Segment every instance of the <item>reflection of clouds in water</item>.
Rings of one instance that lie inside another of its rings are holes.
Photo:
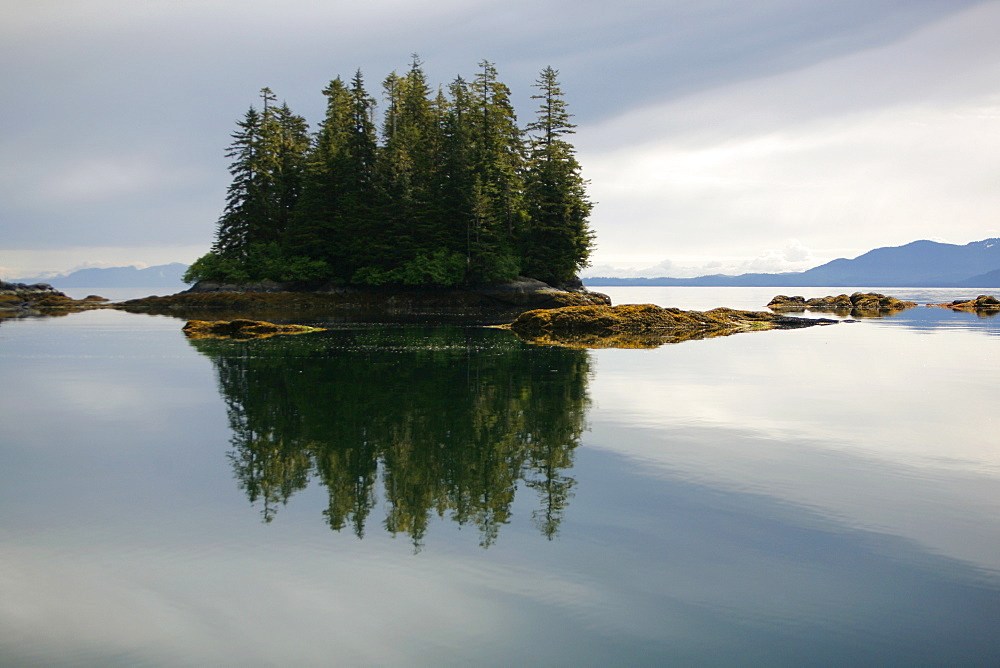
[[[271,547],[235,544],[203,546],[194,561],[169,550],[137,550],[134,545],[97,544],[70,555],[38,547],[4,545],[0,567],[0,626],[20,644],[42,654],[31,658],[45,664],[73,664],[82,656],[93,657],[94,664],[124,655],[137,664],[270,665],[441,665],[441,648],[456,645],[456,639],[482,638],[475,652],[525,629],[524,613],[516,610],[527,602],[554,609],[596,605],[594,583],[527,564],[477,563],[460,554],[417,560],[381,541],[339,545],[334,559],[327,544],[295,543],[284,546],[277,542]],[[7,656],[0,642],[0,663]],[[466,646],[469,661],[475,649]]]
[[[679,479],[721,490],[748,492],[811,510],[852,527],[884,532],[915,541],[929,551],[961,559],[993,571],[1000,571],[1000,537],[996,518],[1000,516],[1000,479],[987,472],[919,467],[867,457],[862,453],[839,449],[828,441],[771,437],[762,437],[759,432],[682,424],[670,429],[627,428],[594,420],[591,445],[624,455],[642,467],[643,472],[658,479]]]
[[[604,363],[604,352],[595,353],[599,372],[591,385],[595,406],[590,415],[596,444],[652,465],[652,469],[726,489],[748,490],[811,508],[855,526],[876,528],[913,539],[932,550],[1000,570],[1000,534],[995,523],[1000,511],[1000,445],[994,437],[1000,357],[989,353],[996,339],[966,330],[939,329],[922,335],[909,328],[859,323],[812,330],[755,334],[736,341],[717,340],[686,344],[641,358],[619,350],[613,363]],[[615,435],[636,428],[632,438]]]
[[[643,357],[618,354],[612,364],[602,364],[592,390],[602,418],[628,424],[669,426],[679,424],[733,427],[759,433],[762,437],[803,439],[834,444],[837,449],[857,450],[864,456],[915,466],[950,466],[975,470],[1000,468],[1000,443],[987,435],[998,398],[994,379],[1000,371],[1000,357],[974,352],[995,343],[992,337],[961,329],[938,329],[930,336],[918,336],[908,329],[844,322],[836,326],[784,332],[753,333],[734,340],[714,340],[665,349],[659,355]]]
[[[97,663],[117,655],[141,662],[261,665],[441,665],[442,661],[498,663],[513,654],[546,665],[602,663],[616,657],[631,666],[650,662],[652,657],[690,653],[719,665],[741,659],[775,659],[797,654],[839,657],[863,647],[866,655],[912,656],[926,650],[978,652],[995,636],[982,632],[998,609],[995,587],[969,588],[978,574],[958,563],[921,553],[904,540],[850,528],[765,496],[721,491],[689,480],[636,475],[633,461],[595,450],[581,462],[590,484],[570,532],[554,543],[538,543],[520,527],[515,542],[530,538],[537,549],[463,550],[461,537],[413,557],[405,545],[384,537],[360,541],[318,541],[312,524],[267,526],[267,540],[228,528],[226,514],[210,507],[202,515],[220,523],[219,534],[201,534],[196,544],[183,524],[154,531],[160,542],[142,547],[132,536],[121,545],[98,536],[74,537],[72,552],[22,544],[1,551],[0,626],[45,663],[69,663],[84,655]]]

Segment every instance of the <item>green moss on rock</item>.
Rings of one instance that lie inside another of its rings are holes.
[[[949,303],[928,304],[929,307],[936,307],[947,308],[953,310],[979,312],[1000,312],[1000,300],[994,297],[985,295],[980,295],[974,299],[967,300],[959,299]]]
[[[237,319],[229,321],[211,321],[189,320],[182,329],[189,338],[195,339],[208,338],[232,338],[236,339],[263,338],[278,335],[297,334],[320,331],[324,331],[320,328],[301,325],[283,325],[262,321],[243,319]]]
[[[580,347],[653,347],[665,343],[733,334],[740,332],[804,327],[835,322],[831,320],[795,318],[773,313],[720,308],[704,311],[686,311],[676,308],[665,308],[651,304],[629,304],[616,306],[575,306],[544,310],[534,310],[523,313],[507,327],[523,338],[534,343],[568,345]]]
[[[877,317],[915,307],[917,303],[910,301],[903,301],[893,297],[875,293],[865,293],[857,292],[849,296],[845,294],[807,299],[801,296],[792,296],[778,295],[767,304],[767,308],[781,312],[801,312],[807,310],[834,313],[841,315],[852,315],[858,317]]]
[[[80,300],[73,299],[47,284],[16,284],[0,281],[0,317],[16,317],[24,315],[63,315],[71,312],[105,307],[107,302],[104,298],[92,295]]]

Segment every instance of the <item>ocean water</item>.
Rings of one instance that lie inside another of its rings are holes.
[[[178,319],[98,310],[61,317],[0,321],[0,665],[90,666],[287,665],[482,666],[541,665],[996,665],[1000,612],[1000,319],[921,306],[893,316],[797,330],[747,333],[640,350],[586,350],[528,345],[505,331],[474,326],[337,326],[323,333],[249,341],[187,340]],[[780,288],[605,288],[616,303],[648,302],[684,308],[762,308]],[[978,291],[889,289],[880,291],[926,303],[978,295]],[[787,289],[810,298],[852,289]]]

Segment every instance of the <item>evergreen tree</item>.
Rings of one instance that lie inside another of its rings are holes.
[[[264,103],[263,113],[251,107],[240,122],[227,153],[234,160],[230,167],[233,180],[227,192],[226,206],[217,226],[216,239],[211,253],[197,261],[189,272],[193,277],[221,280],[250,280],[275,277],[283,263],[280,246],[284,242],[290,218],[297,205],[302,184],[305,156],[309,144],[306,121],[292,112],[286,104],[276,108],[271,104],[275,98],[270,89],[264,88],[261,92]]]
[[[293,212],[296,208],[303,189],[307,158],[311,143],[308,131],[308,125],[303,117],[293,114],[287,104],[283,104],[273,112],[274,117],[275,133],[272,138],[274,145],[274,195],[272,220],[261,240],[264,243],[277,243],[285,238]]]
[[[336,267],[336,260],[347,254],[345,249],[341,249],[339,230],[343,225],[341,212],[344,199],[351,190],[348,140],[351,124],[351,93],[338,76],[322,91],[327,100],[325,117],[316,134],[306,164],[303,192],[287,242],[289,253],[311,255]]]
[[[476,217],[475,240],[472,256],[472,279],[488,281],[512,279],[519,273],[520,265],[515,242],[526,215],[522,194],[524,161],[522,136],[510,98],[510,90],[498,79],[495,65],[483,60],[472,87],[474,113],[471,117],[474,171],[478,179],[478,192],[475,196],[480,202],[482,215]]]
[[[473,235],[478,223],[473,204],[476,192],[473,138],[474,130],[472,121],[473,109],[472,95],[468,84],[462,77],[458,77],[449,85],[450,102],[443,115],[442,126],[441,170],[437,192],[439,219],[450,248],[460,253],[464,259],[467,274],[472,264]]]
[[[347,87],[339,77],[333,80],[323,92],[327,99],[326,115],[316,135],[309,158],[302,201],[296,212],[294,225],[288,242],[291,253],[323,262],[327,275],[348,282],[357,270],[379,255],[373,239],[378,202],[375,168],[376,141],[374,124],[372,120],[374,101],[365,89],[360,69]]]
[[[249,250],[251,230],[262,225],[267,213],[262,191],[264,187],[261,177],[261,130],[262,122],[260,114],[251,105],[242,120],[237,123],[238,129],[232,136],[233,140],[225,156],[236,159],[230,164],[230,172],[233,178],[227,192],[225,209],[218,223],[213,251],[217,255],[232,258],[245,258]]]
[[[594,239],[587,223],[593,205],[586,195],[586,182],[582,177],[573,146],[562,138],[574,131],[557,78],[559,72],[548,66],[541,73],[535,85],[541,92],[531,97],[541,101],[535,121],[528,125],[527,130],[531,134],[526,182],[528,221],[523,237],[523,251],[526,273],[543,281],[559,283],[572,277],[586,264]]]
[[[591,207],[573,147],[564,138],[574,130],[554,69],[545,68],[536,83],[540,104],[536,120],[521,133],[506,85],[499,80],[494,64],[484,60],[471,83],[459,77],[433,96],[418,56],[404,75],[391,74],[383,80],[386,109],[381,122],[381,144],[375,123],[375,100],[366,90],[360,69],[348,84],[336,77],[323,92],[327,100],[325,119],[310,139],[306,121],[277,100],[269,88],[262,89],[263,110],[250,109],[238,125],[229,150],[232,178],[212,252],[195,262],[188,274],[189,280],[333,280],[356,284],[447,285],[510,280],[520,273],[551,282],[565,281],[586,263],[593,241],[587,222]]]
[[[377,178],[377,141],[374,117],[376,101],[366,90],[362,73],[359,68],[352,80],[350,89],[351,113],[347,137],[348,161],[348,193],[342,208],[342,216],[345,223],[343,231],[348,242],[345,263],[353,275],[359,267],[367,266],[380,259],[391,245],[392,240],[387,237],[378,219],[382,194]]]
[[[399,268],[404,272],[429,262],[434,253],[450,251],[446,231],[441,224],[440,190],[443,135],[443,116],[448,108],[441,95],[433,100],[419,59],[415,54],[409,70],[404,77],[393,73],[383,83],[387,105],[383,126],[384,145],[380,153],[380,173],[386,193],[386,211],[384,219],[392,228]]]

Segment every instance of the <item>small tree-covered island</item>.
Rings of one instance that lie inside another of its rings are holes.
[[[612,307],[608,296],[587,291],[575,273],[586,265],[595,241],[587,220],[593,207],[569,136],[575,130],[554,68],[544,68],[535,83],[536,117],[521,129],[507,89],[492,63],[483,60],[471,81],[458,77],[445,89],[432,90],[416,56],[405,74],[392,73],[382,81],[384,104],[378,124],[375,99],[367,90],[360,70],[348,83],[337,77],[325,88],[326,116],[312,135],[306,122],[264,87],[261,109],[251,106],[238,124],[230,149],[232,179],[212,250],[192,264],[184,279],[197,284],[184,294],[123,302],[119,308],[152,312],[229,309],[236,320],[195,323],[189,332],[274,331],[272,323],[245,320],[245,314],[275,308],[311,309],[379,307],[391,314],[445,315],[463,309],[505,324],[524,338],[576,346],[581,332],[593,331],[627,345],[658,345],[683,330],[683,338],[822,323],[766,313],[733,311],[685,314],[676,309]],[[661,338],[636,342],[627,337],[651,332]],[[536,309],[552,310],[552,317],[533,317]]]
[[[503,283],[524,275],[556,286],[571,280],[586,263],[594,242],[588,219],[592,206],[573,146],[565,138],[574,131],[555,69],[544,68],[536,83],[537,117],[523,129],[519,127],[508,89],[492,63],[483,60],[471,81],[458,77],[445,89],[432,90],[417,57],[403,76],[394,72],[383,80],[381,123],[376,122],[376,99],[367,91],[361,70],[348,82],[336,77],[324,91],[327,113],[315,132],[265,87],[260,108],[251,106],[238,124],[230,149],[232,179],[212,250],[191,265],[185,280],[238,283],[267,280],[305,285],[445,287]]]

